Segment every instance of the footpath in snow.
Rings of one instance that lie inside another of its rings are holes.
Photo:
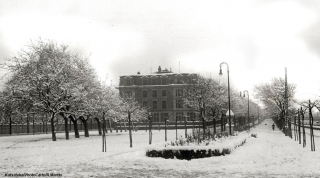
[[[190,161],[184,160],[156,158],[150,158],[145,155],[145,151],[149,147],[148,140],[148,132],[143,131],[133,132],[133,148],[129,148],[129,139],[128,132],[116,133],[115,132],[107,134],[107,153],[102,153],[101,136],[98,136],[96,132],[90,134],[90,138],[85,138],[81,132],[81,139],[75,139],[72,132],[69,140],[65,140],[63,133],[57,135],[59,139],[55,142],[51,142],[50,135],[31,135],[0,137],[0,177],[4,177],[5,174],[12,173],[60,173],[64,177],[179,177],[320,177],[319,161],[320,159],[320,132],[315,130],[315,135],[316,151],[311,153],[309,135],[307,135],[307,147],[303,148],[298,142],[291,139],[278,130],[272,131],[272,120],[265,120],[264,122],[252,130],[251,133],[257,133],[257,138],[252,137],[248,139],[245,144],[237,148],[230,155],[198,159],[194,159]],[[164,141],[164,131],[153,130],[153,145],[163,143]],[[175,131],[171,130],[168,133],[168,140],[175,140]],[[184,130],[179,130],[180,135],[184,135]]]

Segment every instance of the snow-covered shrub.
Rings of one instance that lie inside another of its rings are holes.
[[[146,152],[146,156],[151,157],[161,157],[167,159],[171,159],[175,158],[180,159],[185,159],[189,160],[207,157],[218,156],[229,154],[235,149],[240,146],[242,146],[251,135],[245,133],[238,133],[238,136],[230,137],[225,137],[221,136],[220,138],[216,137],[215,139],[208,139],[197,142],[200,140],[195,139],[192,133],[185,138],[179,137],[179,139],[175,141],[170,141],[166,142],[163,146],[151,146],[147,148]]]
[[[256,133],[252,133],[251,136],[252,137],[257,138],[257,134]]]

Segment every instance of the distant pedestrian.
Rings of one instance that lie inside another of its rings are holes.
[[[273,123],[272,128],[274,131],[275,127],[275,124]]]

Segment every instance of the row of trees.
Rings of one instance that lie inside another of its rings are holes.
[[[184,91],[185,95],[184,101],[185,107],[193,108],[196,112],[203,123],[203,127],[204,133],[206,128],[205,121],[212,121],[215,123],[216,120],[226,114],[228,106],[228,90],[226,85],[222,85],[217,81],[210,78],[206,78],[201,76],[198,76],[194,83],[187,86]],[[231,109],[238,118],[243,118],[243,116],[247,116],[247,112],[248,106],[246,98],[239,96],[239,92],[231,88],[230,96],[231,94]],[[254,116],[258,118],[260,106],[249,100],[249,106],[251,109],[250,116]],[[249,124],[251,118],[248,118],[244,121],[237,121],[240,122],[244,122],[244,124]]]
[[[305,129],[306,125],[305,118],[309,118],[308,125],[309,123],[310,135],[311,151],[315,151],[314,134],[313,125],[314,123],[313,114],[316,110],[320,112],[320,100],[316,100],[312,102],[310,100],[306,101],[297,101],[294,97],[296,86],[293,84],[287,83],[287,96],[286,94],[285,83],[285,79],[279,78],[273,78],[270,83],[260,84],[255,87],[256,97],[260,99],[266,107],[266,110],[273,119],[277,126],[288,136],[292,138],[292,124],[293,126],[293,131],[296,141],[299,141],[299,144],[301,144],[301,138],[303,142],[303,147],[307,146],[306,145],[306,136]],[[286,103],[288,103],[288,110],[286,107]],[[302,133],[302,138],[300,137]]]
[[[44,41],[40,39],[36,41],[31,41],[29,45],[16,56],[10,59],[4,64],[0,66],[10,72],[5,75],[7,80],[4,89],[0,94],[0,110],[3,115],[1,122],[9,121],[13,115],[26,115],[33,112],[42,113],[46,113],[51,124],[52,140],[56,142],[55,127],[58,118],[63,118],[65,125],[66,139],[69,139],[68,124],[69,119],[73,122],[75,131],[76,138],[80,137],[77,131],[77,122],[82,122],[85,129],[85,136],[89,137],[87,120],[94,118],[98,123],[98,127],[102,122],[102,128],[105,129],[107,119],[111,119],[115,121],[122,119],[136,120],[145,117],[147,113],[145,108],[140,107],[133,96],[129,96],[119,97],[118,91],[111,87],[104,84],[98,78],[93,68],[89,63],[88,59],[75,52],[71,52],[66,45],[59,45],[52,41]]]
[[[282,129],[286,126],[285,122],[285,118],[286,114],[292,113],[295,109],[297,101],[294,98],[295,91],[296,87],[294,84],[287,84],[287,95],[286,97],[285,80],[282,78],[273,78],[270,83],[266,83],[255,86],[255,90],[256,96],[264,105],[266,110],[271,117],[276,118],[277,118],[277,122],[275,123],[279,126],[278,127]],[[288,102],[288,112],[286,106],[286,102]]]

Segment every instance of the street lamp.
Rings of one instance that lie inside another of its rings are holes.
[[[221,77],[222,73],[222,66],[224,63],[227,67],[228,79],[228,99],[229,115],[229,132],[230,136],[232,134],[231,131],[231,118],[230,109],[231,111],[230,106],[231,108],[230,99],[230,91],[229,76],[229,67],[227,63],[226,62],[222,62],[220,65],[220,72],[219,74]]]
[[[249,118],[250,120],[249,115],[249,93],[246,89],[244,92],[243,90],[243,97],[245,97],[245,92],[247,92],[248,98],[248,114],[247,119],[248,117],[248,124],[249,122]],[[240,98],[241,96],[241,91],[240,93]],[[249,126],[250,128],[250,123]]]

